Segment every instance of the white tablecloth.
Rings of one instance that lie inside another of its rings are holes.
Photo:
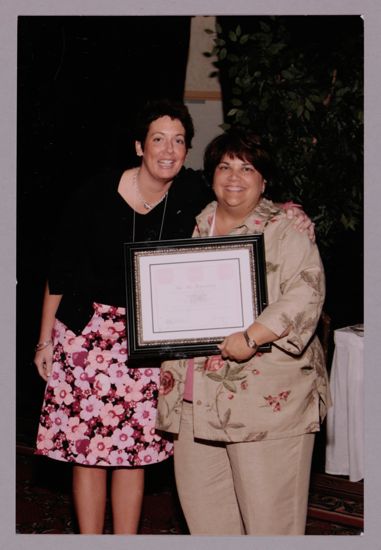
[[[364,405],[363,384],[364,365],[363,360],[363,349],[364,339],[362,333],[357,333],[348,327],[334,331],[335,348],[330,378],[330,386],[332,394],[333,406],[329,409],[327,417],[327,436],[325,469],[327,473],[337,475],[348,475],[351,481],[358,481],[364,478],[364,463],[363,459],[364,449],[364,421],[363,409]]]

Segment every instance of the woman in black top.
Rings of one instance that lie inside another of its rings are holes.
[[[183,104],[160,101],[148,105],[141,115],[136,135],[136,153],[141,159],[140,167],[101,176],[77,191],[64,211],[59,235],[55,243],[43,306],[39,342],[36,347],[35,363],[39,373],[47,383],[38,432],[36,453],[55,459],[73,463],[73,493],[80,532],[90,534],[103,533],[107,469],[112,469],[111,494],[114,534],[137,533],[144,487],[144,466],[162,461],[172,455],[172,443],[155,433],[155,422],[159,369],[143,368],[128,368],[125,317],[125,294],[123,252],[123,242],[191,237],[194,226],[194,218],[211,199],[211,192],[204,182],[201,172],[182,168],[194,133],[191,117]],[[302,213],[298,222],[303,228],[311,224]]]

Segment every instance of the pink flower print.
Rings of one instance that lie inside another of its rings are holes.
[[[125,426],[121,429],[117,428],[111,437],[112,442],[114,446],[118,447],[118,449],[123,449],[134,446],[135,441],[133,437],[132,437],[134,433],[134,429],[130,426]]]
[[[115,322],[112,320],[106,320],[101,328],[101,334],[107,339],[114,340],[118,340],[125,330],[125,324],[122,322]]]
[[[49,379],[49,384],[51,387],[55,387],[65,380],[65,374],[61,367],[59,363],[55,362],[53,362],[52,367],[52,372]]]
[[[113,363],[115,364],[110,365],[108,372],[111,384],[120,385],[120,384],[124,385],[128,383],[129,381],[129,377],[127,373],[127,370],[125,366],[118,363]]]
[[[60,432],[58,432],[55,437],[54,441],[54,445],[56,449],[62,449],[63,443],[64,442],[66,438],[64,433]]]
[[[147,425],[149,426],[144,426],[143,431],[143,437],[145,442],[150,443],[154,441],[159,441],[161,437],[157,434],[154,426],[151,426]]]
[[[257,375],[261,374],[259,373],[261,372],[257,369],[253,369],[252,374]]]
[[[100,435],[96,435],[90,442],[89,449],[90,453],[94,453],[97,458],[106,458],[112,445],[111,437],[103,437]]]
[[[100,411],[103,406],[103,404],[96,396],[92,395],[87,399],[83,399],[80,404],[81,408],[80,417],[85,421],[87,421],[94,417],[98,416]]]
[[[119,343],[121,342],[115,342],[112,347],[111,351],[112,357],[115,360],[119,363],[125,364],[125,363],[127,359],[127,347],[125,342]]]
[[[288,397],[291,392],[290,390],[286,390],[288,391],[284,391],[280,392],[277,396],[268,395],[270,396],[264,396],[265,401],[267,402],[268,406],[272,407],[273,412],[279,412],[281,409],[281,405],[280,403],[283,399],[283,401],[287,401]]]
[[[98,396],[103,396],[107,395],[109,391],[111,386],[109,377],[102,373],[100,373],[95,377],[94,382],[94,389]]]
[[[57,404],[61,405],[64,403],[65,405],[69,405],[73,402],[74,398],[71,392],[71,386],[65,382],[60,382],[54,389],[54,394]]]
[[[48,429],[40,425],[37,438],[37,449],[42,450],[49,450],[53,448],[53,439],[54,433],[52,429]]]
[[[66,431],[66,426],[67,428],[69,418],[68,418],[67,414],[66,414],[60,410],[57,411],[52,413],[51,412],[50,418],[52,422],[52,430],[55,434],[56,433],[60,431]]]
[[[95,370],[91,367],[87,367],[85,370],[81,367],[75,367],[73,371],[74,379],[74,384],[84,392],[90,390],[90,383],[94,380],[95,374]]]
[[[82,367],[85,365],[88,354],[88,352],[86,351],[81,351],[77,352],[73,352],[72,355],[72,359],[73,365]]]
[[[98,347],[94,347],[88,354],[88,362],[91,366],[97,370],[106,370],[111,362],[112,360],[112,355],[111,351],[102,350],[102,349]]]
[[[124,335],[126,327],[125,322],[122,321],[118,321],[113,323],[113,330],[117,332],[119,335],[119,337]]]
[[[110,452],[109,459],[110,463],[115,465],[118,466],[118,465],[123,466],[123,465],[128,464],[129,460],[128,454],[122,449],[118,449]]]
[[[135,381],[131,379],[128,383],[124,388],[124,394],[125,401],[134,401],[132,402],[140,401],[143,397],[142,391],[141,391],[143,387],[143,383],[141,380]],[[119,394],[119,390],[117,394],[123,396],[123,394]]]
[[[133,418],[136,418],[141,425],[145,425],[148,423],[153,423],[156,417],[156,410],[151,401],[146,401],[144,402],[140,402],[136,404],[135,411]]]
[[[123,413],[124,409],[122,405],[117,405],[113,406],[110,402],[109,404],[104,405],[100,411],[100,416],[104,425],[107,426],[114,426],[114,427],[118,425],[120,420],[120,415],[124,414]]]
[[[73,394],[75,399],[71,406],[71,413],[74,414],[79,414],[81,409],[81,400],[84,399],[88,398],[90,394],[90,392],[83,392],[78,393],[78,390],[74,390]]]
[[[83,346],[83,345],[86,341],[84,337],[82,336],[76,336],[72,331],[68,330],[67,330],[65,334],[64,344],[65,350],[69,353],[84,351]]]
[[[60,342],[64,341],[65,335],[67,328],[62,322],[57,319],[56,318],[52,334],[52,338],[59,340]]]
[[[148,465],[152,463],[157,462],[158,458],[158,452],[154,449],[150,448],[152,449],[144,449],[140,451],[139,450],[138,457],[142,465]]]
[[[140,381],[145,385],[147,385],[153,382],[159,385],[159,381],[160,369],[155,369],[155,370],[147,368],[148,369],[139,369],[141,374]]]
[[[220,369],[224,366],[225,362],[221,355],[215,355],[207,358],[204,367],[205,370],[211,372],[216,371]]]
[[[89,322],[82,332],[83,335],[86,335],[92,332],[96,333],[96,332],[100,330],[104,323],[104,321],[102,317],[98,317],[94,316]]]
[[[74,381],[74,377],[71,371],[72,370],[68,370],[65,377],[65,381],[70,385],[72,385],[73,381]]]
[[[80,454],[87,455],[89,447],[90,441],[88,438],[82,438],[75,441],[75,448],[77,453]]]
[[[150,400],[155,399],[156,401],[156,396],[154,394],[155,388],[153,387],[147,387],[144,393],[146,399]]]
[[[97,464],[97,456],[95,453],[89,452],[86,455],[80,454],[77,455],[76,460],[77,463],[87,466],[92,466],[96,464]]]
[[[73,417],[68,420],[67,435],[68,440],[71,440],[76,441],[80,439],[83,439],[83,437],[87,430],[87,425],[85,422],[81,422],[79,418],[77,417]]]

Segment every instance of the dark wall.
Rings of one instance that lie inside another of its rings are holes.
[[[18,196],[17,229],[18,252],[17,259],[17,385],[18,391],[17,410],[19,415],[37,415],[40,408],[44,385],[32,364],[34,346],[38,337],[41,304],[52,232],[65,197],[85,179],[109,167],[123,166],[127,167],[136,161],[131,141],[130,129],[135,113],[146,99],[160,97],[183,98],[190,31],[190,17],[165,16],[143,17],[38,16],[34,17],[20,17],[18,24],[18,133],[17,174]]]

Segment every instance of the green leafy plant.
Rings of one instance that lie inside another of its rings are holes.
[[[362,223],[363,185],[363,67],[362,48],[358,46],[348,53],[348,42],[340,44],[329,56],[328,63],[318,50],[299,47],[292,42],[287,25],[282,17],[267,17],[255,25],[255,29],[249,32],[244,31],[239,24],[233,29],[222,29],[220,25],[216,26],[213,51],[206,54],[217,56],[216,66],[222,82],[226,116],[223,128],[237,126],[254,130],[266,139],[272,151],[277,169],[277,176],[271,184],[269,195],[277,200],[293,199],[301,203],[316,224],[316,229],[322,254],[327,257],[331,255],[336,233],[357,230]],[[348,38],[361,44],[362,36]]]

